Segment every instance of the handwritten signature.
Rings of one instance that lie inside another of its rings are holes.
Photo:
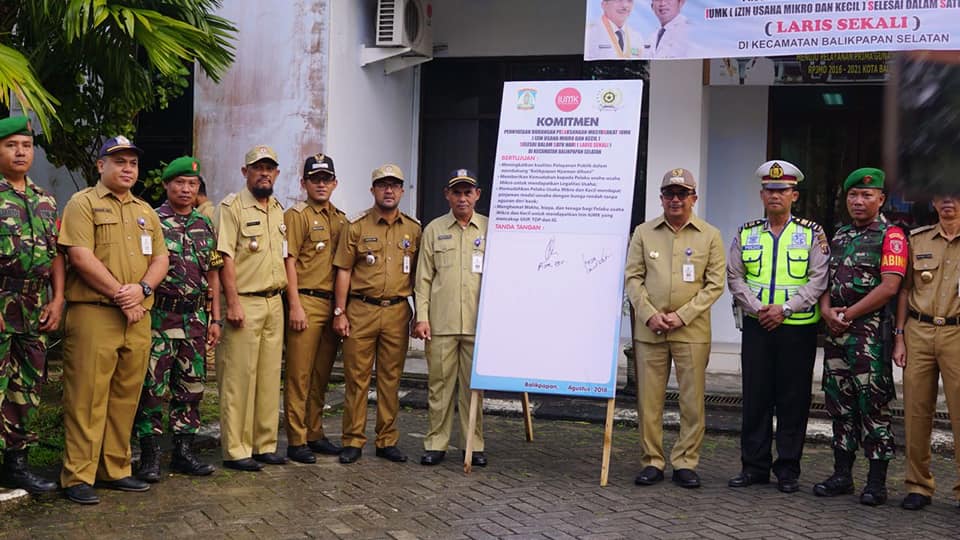
[[[556,249],[556,239],[552,236],[546,245],[543,262],[538,263],[538,271],[540,271],[561,266],[566,263],[566,260],[560,258],[560,256]]]
[[[587,257],[584,255],[582,256],[585,269],[587,273],[590,273],[609,260],[612,256],[604,250],[599,256]]]

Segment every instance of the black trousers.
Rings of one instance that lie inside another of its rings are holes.
[[[811,399],[812,374],[816,351],[817,325],[781,325],[773,331],[766,331],[754,317],[744,317],[741,355],[743,404],[741,446],[742,470],[763,476],[768,475],[771,468],[778,478],[797,478],[800,474],[800,463],[805,437]],[[772,459],[773,415],[777,418],[776,440],[777,460]]]

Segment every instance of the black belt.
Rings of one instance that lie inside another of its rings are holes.
[[[366,303],[383,307],[391,306],[397,304],[406,300],[406,297],[401,296],[390,298],[374,298],[363,295],[355,294],[350,294],[350,298],[354,298]]]
[[[120,309],[119,305],[112,303],[100,301],[68,301],[67,304],[82,304],[93,305],[97,306],[115,308]]]
[[[280,293],[282,289],[275,289],[271,290],[252,292],[239,293],[239,295],[244,296],[254,296],[268,298],[275,296]]]
[[[195,297],[191,298],[162,295],[157,295],[153,307],[163,311],[181,314],[194,313],[204,306],[204,297]]]
[[[908,312],[909,316],[921,322],[932,324],[936,326],[955,326],[960,325],[960,316],[952,317],[935,317],[917,312],[917,311],[910,309]]]
[[[0,290],[8,292],[12,292],[24,294],[30,294],[38,292],[47,284],[47,279],[35,279],[19,278],[8,276],[2,276],[0,279]]]
[[[322,290],[314,289],[298,289],[299,294],[305,295],[318,298],[328,299],[332,300],[334,297],[332,292]]]

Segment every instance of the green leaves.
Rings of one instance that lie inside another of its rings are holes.
[[[0,45],[0,100],[8,109],[12,106],[10,96],[14,96],[24,109],[35,111],[45,132],[49,129],[49,122],[51,118],[55,118],[55,108],[59,103],[56,98],[43,87],[30,65],[26,57],[15,49],[4,45]]]

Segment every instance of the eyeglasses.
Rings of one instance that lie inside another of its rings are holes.
[[[675,198],[682,201],[688,198],[688,197],[697,194],[692,190],[685,190],[683,191],[661,191],[661,197],[665,200],[671,200]]]
[[[375,189],[382,190],[392,189],[395,190],[402,189],[403,185],[402,183],[390,182],[381,182],[377,181],[379,182],[374,182],[373,186]]]
[[[306,180],[314,184],[330,184],[336,181],[336,177],[332,176],[307,176]]]

